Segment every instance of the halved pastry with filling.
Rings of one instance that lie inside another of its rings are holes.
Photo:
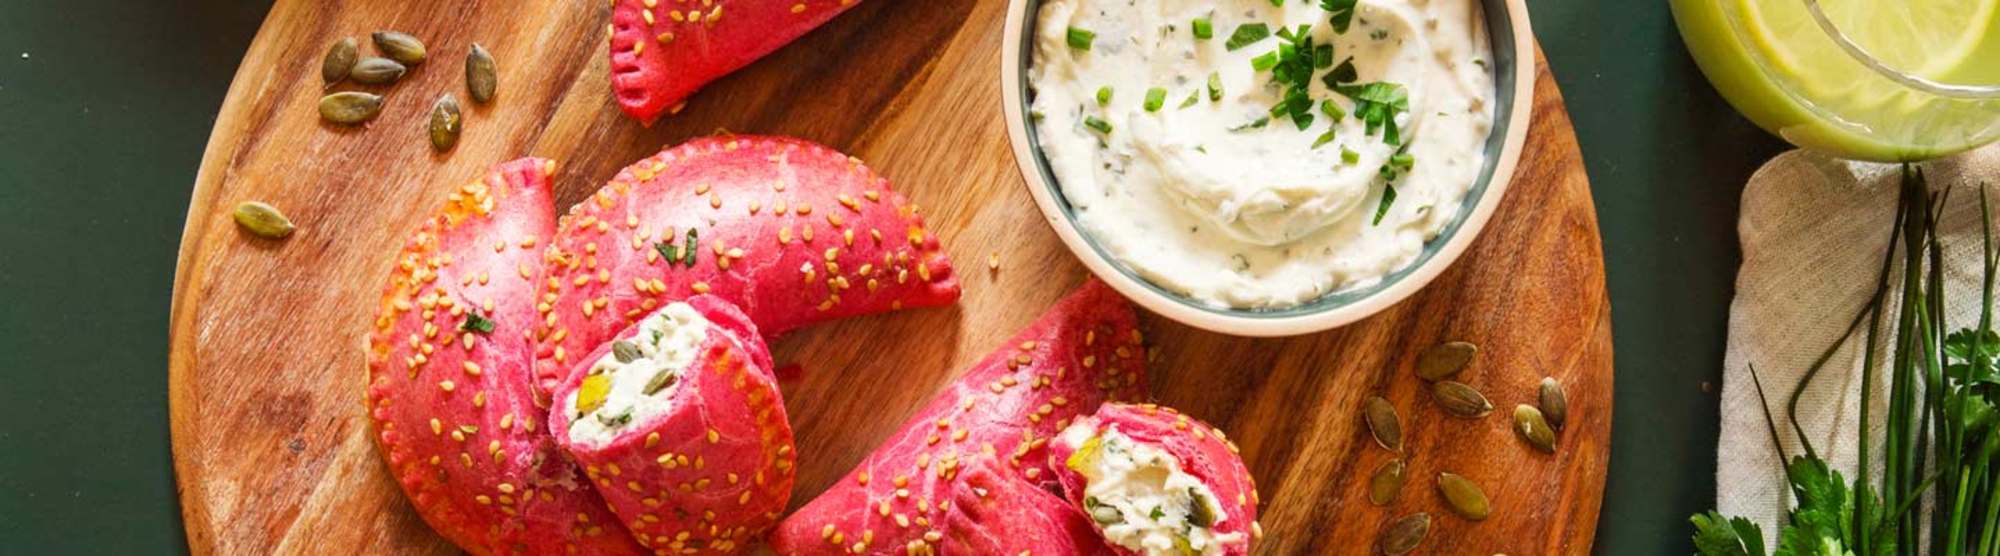
[[[956,505],[952,502],[970,464],[984,458],[1002,461],[996,473],[1039,487],[1056,486],[1047,451],[1054,435],[1107,400],[1136,399],[1145,394],[1144,346],[1132,308],[1126,300],[1105,284],[1092,279],[972,368],[917,413],[844,478],[781,523],[771,540],[778,554],[935,554],[946,537],[945,521]]]
[[[795,462],[792,433],[771,368],[771,358],[754,325],[734,305],[713,296],[697,296],[686,301],[671,303],[639,320],[582,361],[582,366],[557,392],[550,422],[557,440],[579,464],[635,538],[657,552],[680,554],[737,553],[774,524],[789,502]]]
[[[1155,556],[1207,556],[1248,554],[1252,540],[1262,533],[1257,521],[1255,485],[1235,448],[1219,430],[1167,408],[1149,404],[1138,405],[1106,403],[1097,413],[1070,426],[1051,445],[1051,458],[1061,466],[1058,473],[1067,496],[1088,515],[1106,541],[1122,553]]]

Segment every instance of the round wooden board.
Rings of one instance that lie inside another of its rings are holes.
[[[397,246],[449,189],[497,161],[533,154],[561,161],[556,190],[561,207],[582,199],[622,166],[668,144],[719,130],[807,137],[864,158],[921,206],[961,269],[965,298],[953,309],[893,312],[794,333],[774,345],[779,361],[805,364],[806,375],[785,389],[801,455],[795,507],[836,480],[962,369],[1004,340],[1086,276],[1031,204],[1002,128],[997,80],[1004,1],[867,2],[789,47],[695,96],[684,112],[649,129],[621,116],[610,99],[603,48],[608,11],[602,2],[432,2],[279,0],[246,56],[215,126],[189,208],[175,287],[170,358],[173,449],[188,538],[196,554],[422,554],[454,551],[413,515],[376,452],[363,411],[363,333]],[[1334,332],[1281,340],[1232,339],[1147,317],[1158,350],[1153,391],[1158,400],[1213,423],[1239,442],[1262,494],[1263,553],[1363,553],[1394,516],[1425,510],[1437,516],[1426,553],[1583,554],[1591,547],[1607,463],[1613,380],[1608,306],[1598,232],[1583,165],[1559,92],[1543,70],[1526,154],[1497,217],[1458,264],[1419,294],[1375,317]],[[434,59],[391,89],[385,114],[363,130],[323,128],[316,117],[319,54],[335,40],[388,27],[427,39]],[[1409,371],[1417,351],[1452,338],[1477,342],[1483,351],[1464,379],[1492,396],[1496,414],[1478,421],[1447,419]],[[502,93],[492,105],[469,105],[464,141],[451,154],[433,155],[424,140],[424,111],[439,94],[462,93],[461,54],[477,41],[500,60]],[[1390,509],[1366,503],[1366,477],[1392,454],[1372,445],[1358,419],[1360,400],[1379,392],[1404,414],[1412,484]],[[1573,418],[1554,457],[1533,452],[1511,433],[1508,409],[1531,400],[1542,376],[1556,376],[1569,390]],[[1431,483],[1445,469],[1483,484],[1498,509],[1478,524],[1447,515]],[[228,215],[233,204],[253,198],[284,207],[301,229],[282,243],[240,234]]]

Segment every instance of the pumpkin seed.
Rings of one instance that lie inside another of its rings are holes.
[[[351,37],[345,37],[333,44],[326,53],[322,65],[322,77],[328,87],[332,86],[348,77],[357,60],[357,42]]]
[[[1477,346],[1468,342],[1454,341],[1433,347],[1420,354],[1416,366],[1416,372],[1420,378],[1429,381],[1443,380],[1457,374],[1463,370],[1477,353]]]
[[[618,340],[613,342],[612,349],[615,360],[621,363],[630,363],[637,360],[643,356],[638,347],[633,343],[627,340]]]
[[[355,64],[348,76],[358,83],[375,85],[392,83],[400,78],[408,68],[394,60],[377,57],[369,57],[361,60]]]
[[[1479,521],[1486,519],[1490,513],[1490,502],[1481,489],[1470,480],[1452,473],[1440,473],[1437,482],[1438,489],[1453,512],[1468,520]]]
[[[435,150],[441,152],[450,150],[459,139],[462,123],[460,108],[455,99],[449,94],[444,94],[434,105],[430,115],[429,126],[429,139]]]
[[[426,53],[425,45],[415,37],[405,33],[394,31],[376,31],[371,36],[377,48],[391,58],[408,65],[420,65],[425,61]]]
[[[1432,391],[1434,399],[1449,413],[1457,417],[1470,418],[1480,418],[1490,414],[1493,407],[1486,397],[1471,386],[1453,381],[1445,380],[1433,384]]]
[[[379,114],[383,104],[383,98],[379,95],[355,91],[350,91],[330,94],[323,97],[318,105],[322,118],[328,121],[341,124],[358,124],[372,119]]]
[[[1431,523],[1431,516],[1427,513],[1419,512],[1398,519],[1390,523],[1382,532],[1379,543],[1383,552],[1390,556],[1400,556],[1410,553],[1427,537]]]
[[[1364,402],[1364,419],[1375,441],[1384,448],[1393,452],[1400,452],[1402,441],[1399,418],[1392,404],[1385,399],[1378,396],[1372,396]]]
[[[484,103],[491,101],[497,92],[497,70],[495,61],[488,51],[475,42],[471,47],[466,59],[466,84],[471,97],[475,102]]]
[[[1559,431],[1563,429],[1567,415],[1567,406],[1565,390],[1551,377],[1545,377],[1540,386],[1539,395],[1540,412],[1552,428]]]
[[[674,372],[669,370],[662,370],[656,374],[651,378],[643,391],[647,395],[652,395],[676,383],[678,375]]]
[[[255,235],[269,239],[279,239],[289,236],[295,229],[294,224],[276,208],[263,202],[250,201],[241,203],[234,208],[233,217],[240,227]]]
[[[1392,459],[1377,468],[1370,480],[1369,499],[1371,503],[1377,506],[1385,506],[1393,502],[1398,498],[1405,483],[1404,473],[1406,466],[1402,459]]]
[[[1513,414],[1516,432],[1534,448],[1546,453],[1555,453],[1555,432],[1544,418],[1544,414],[1533,406],[1522,404],[1516,407]]]

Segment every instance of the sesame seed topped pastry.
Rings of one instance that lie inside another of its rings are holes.
[[[765,345],[748,319],[732,303],[706,295],[667,305],[639,321],[580,362],[582,368],[558,389],[550,420],[552,433],[590,478],[639,542],[659,554],[732,554],[773,526],[789,502],[794,472],[793,438]]]
[[[968,464],[954,493],[946,519],[941,552],[945,554],[970,554],[1058,556],[1117,555],[1099,535],[1088,517],[1067,501],[1010,471],[997,458],[981,457]]]
[[[403,248],[382,295],[368,340],[366,404],[382,455],[416,511],[437,532],[472,554],[638,554],[643,553],[538,423],[546,413],[536,406],[531,382],[534,331],[539,323],[531,295],[541,275],[539,241],[546,241],[556,231],[548,179],[554,163],[540,159],[522,159],[497,166],[483,177],[452,190],[445,206],[426,220]]]
[[[620,330],[666,303],[710,293],[738,305],[763,334],[776,335],[819,322],[894,309],[948,305],[958,299],[960,285],[934,234],[928,232],[916,208],[858,160],[825,147],[795,139],[735,136],[696,139],[631,165],[564,216],[545,256],[548,273],[536,302],[541,315],[536,367],[540,390],[546,394],[575,367],[574,357],[594,350]]]
[[[789,43],[856,4],[860,0],[614,0],[610,44],[611,79],[620,107],[629,115],[649,125],[663,112],[677,111],[685,98],[711,81],[743,67]]]
[[[1095,410],[1105,400],[1136,400],[1145,393],[1144,365],[1145,349],[1131,305],[1111,288],[1093,279],[1058,303],[1010,341],[971,368],[880,446],[847,476],[781,523],[771,540],[778,554],[937,553],[964,468],[978,458],[996,458],[1004,462],[1004,474],[1037,486],[1055,486],[1046,444],[1074,419]]]
[[[1094,414],[1067,427],[1049,448],[1064,490],[1071,502],[1088,514],[1105,539],[1121,553],[1163,556],[1248,554],[1252,540],[1262,535],[1257,521],[1255,484],[1233,445],[1221,431],[1167,407],[1106,403]]]

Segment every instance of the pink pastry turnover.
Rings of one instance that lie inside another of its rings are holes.
[[[1010,341],[978,363],[879,447],[848,475],[780,524],[771,541],[778,554],[936,553],[947,536],[947,527],[969,469],[980,458],[996,459],[995,477],[1024,481],[1035,488],[1054,487],[1054,471],[1049,467],[1048,445],[1059,431],[1107,400],[1133,400],[1145,395],[1144,345],[1129,303],[1108,287],[1094,279],[1064,299]],[[960,516],[961,521],[999,518],[981,508]]]
[[[648,125],[665,112],[676,110],[685,98],[709,82],[737,70],[787,44],[857,4],[859,0],[615,0],[613,7],[609,52],[612,84],[621,110]]]
[[[452,190],[445,206],[429,217],[401,249],[380,301],[368,341],[366,402],[382,455],[417,512],[438,532],[472,554],[638,554],[643,553],[539,425],[546,412],[535,405],[531,379],[533,336],[540,324],[532,296],[541,274],[539,242],[546,242],[556,231],[548,179],[554,164],[537,158],[501,164],[479,179]]]
[[[858,160],[820,145],[786,138],[735,136],[697,139],[632,164],[564,216],[547,248],[547,276],[536,301],[540,316],[537,380],[545,393],[555,386],[581,357],[664,304],[708,293],[738,305],[764,335],[778,335],[813,323],[893,309],[949,305],[958,299],[959,286],[950,264],[914,206]]]

